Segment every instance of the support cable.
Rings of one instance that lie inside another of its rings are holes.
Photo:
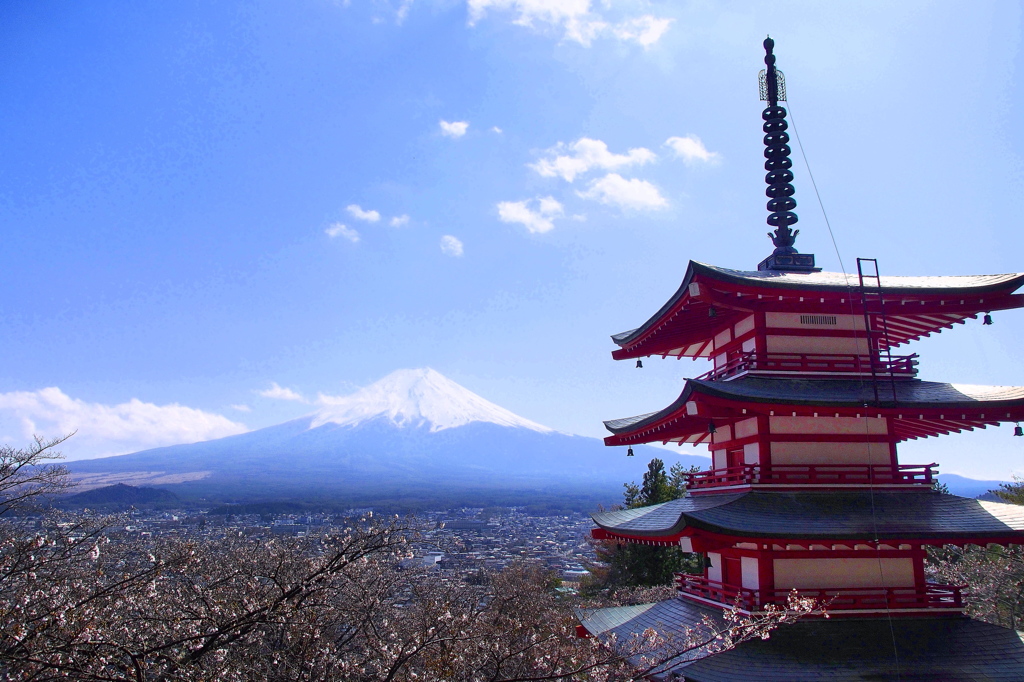
[[[806,154],[800,138],[793,113],[791,101],[787,101],[795,138],[798,145],[821,210],[838,260],[845,279],[852,320],[856,316],[853,298],[853,287],[847,272]],[[873,466],[871,462],[871,444],[869,440],[868,445],[869,494],[871,510],[872,530],[880,579],[884,584],[884,573],[879,539],[873,480]],[[878,396],[877,379],[866,305],[866,300],[863,295],[863,277],[861,277],[860,286],[865,316],[865,333],[872,373],[872,385],[875,397],[876,407],[880,407]],[[889,600],[888,588],[884,588],[886,592],[884,597],[887,618],[893,650],[896,678],[897,682],[901,679],[901,673],[898,647]],[[884,318],[884,306],[880,304],[885,341],[888,345],[888,333],[887,324]],[[896,394],[895,379],[892,373],[891,352],[889,370],[893,383],[893,399],[896,403]],[[871,435],[866,411],[864,417],[865,436]],[[881,283],[876,260],[875,271],[881,302]],[[864,375],[858,375],[862,393],[864,388]],[[858,260],[858,272],[861,272],[860,258]],[[895,438],[894,432],[890,437]],[[869,407],[865,402],[864,407]]]

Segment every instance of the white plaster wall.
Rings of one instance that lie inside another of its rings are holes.
[[[869,464],[889,464],[891,461],[889,443],[840,443],[818,442],[772,442],[771,447],[772,465],[793,465],[816,464],[822,465]]]
[[[735,324],[734,329],[735,337],[738,337],[754,329],[755,323],[753,315],[749,315]]]
[[[775,589],[812,589],[874,587],[914,587],[913,563],[911,558],[872,558],[774,559]]]
[[[753,465],[760,463],[759,444],[757,443],[749,443],[744,446],[744,463]]]
[[[845,355],[868,355],[868,345],[866,339],[860,338],[818,336],[785,336],[771,335],[766,338],[766,346],[769,353],[811,354],[826,355],[832,354]]]
[[[757,418],[750,418],[736,422],[735,427],[736,438],[742,438],[755,435],[757,434]]]
[[[721,582],[722,578],[722,558],[721,553],[709,552],[707,557],[711,560],[711,565],[708,569],[708,579],[714,581]]]
[[[716,350],[722,347],[728,343],[732,340],[731,329],[727,328],[721,332],[714,337],[714,347]]]
[[[759,589],[759,582],[758,559],[753,557],[741,557],[741,583],[743,588],[754,590]]]
[[[717,469],[726,468],[727,466],[727,451],[723,449],[719,450],[713,451],[712,457],[713,461],[713,468]]]
[[[886,419],[877,417],[863,418],[824,416],[815,417],[803,416],[773,416],[769,418],[770,430],[772,434],[807,434],[884,435],[888,433]]]
[[[727,425],[723,426],[719,426],[714,434],[712,434],[712,443],[720,443],[732,440],[733,439],[732,428]]]

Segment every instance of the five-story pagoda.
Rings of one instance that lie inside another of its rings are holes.
[[[892,355],[894,347],[991,312],[1024,306],[1024,275],[879,277],[876,261],[858,258],[857,274],[821,272],[812,255],[797,252],[792,176],[783,82],[768,38],[761,83],[768,209],[775,251],[750,272],[690,262],[680,287],[658,312],[637,329],[613,336],[615,360],[637,359],[654,355],[711,359],[713,370],[687,381],[676,401],[658,412],[606,422],[608,446],[666,442],[707,444],[713,457],[711,469],[690,476],[688,497],[651,507],[594,514],[596,539],[674,546],[706,556],[704,575],[678,575],[678,598],[659,604],[584,612],[581,625],[592,635],[623,640],[650,627],[667,635],[732,608],[753,615],[772,604],[784,607],[793,589],[824,604],[831,618],[809,617],[772,635],[711,656],[697,652],[660,670],[658,677],[692,680],[915,679],[1024,680],[1024,646],[1018,633],[964,617],[960,586],[932,584],[925,576],[927,546],[1024,543],[1024,508],[934,492],[935,464],[900,463],[897,447],[901,441],[1024,420],[1024,387],[969,386],[919,380],[915,355]]]

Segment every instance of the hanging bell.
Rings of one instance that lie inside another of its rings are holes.
[[[643,365],[641,360],[639,359],[637,359],[636,366],[636,368],[643,368]]]
[[[627,450],[627,456],[630,457],[634,456],[634,453],[632,448],[630,445]]]
[[[983,325],[992,325],[993,323],[992,316],[988,313],[986,313],[983,317]]]
[[[709,434],[715,434],[717,431],[716,427],[713,421],[709,421],[707,429]]]
[[[711,318],[717,317],[717,310],[714,306],[710,306],[708,310],[708,317]]]
[[[1017,423],[1014,429],[1014,436],[1024,436],[1024,428],[1021,427],[1019,423]]]

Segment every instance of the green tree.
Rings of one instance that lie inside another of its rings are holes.
[[[1000,489],[992,491],[1000,498],[1006,502],[1019,505],[1024,505],[1024,477],[1014,475],[1012,483],[1004,483],[1000,485]]]
[[[964,601],[968,615],[984,621],[1018,630],[1024,627],[1024,545],[1001,546],[993,544],[986,546],[968,545],[963,547],[949,546],[929,549],[927,571],[931,579],[937,582],[956,585],[970,585],[964,593]],[[1002,501],[1024,506],[1024,478],[1015,476],[1013,483],[1004,483],[994,492]]]
[[[606,586],[654,586],[670,584],[676,572],[701,573],[703,568],[699,555],[683,552],[677,547],[670,547],[608,542],[599,549],[599,556],[610,565],[605,582]],[[696,467],[685,467],[678,463],[673,465],[666,473],[664,462],[658,458],[653,458],[649,463],[640,485],[633,482],[624,484],[624,503],[626,508],[636,508],[659,504],[683,497],[686,493],[686,475],[700,470]]]

